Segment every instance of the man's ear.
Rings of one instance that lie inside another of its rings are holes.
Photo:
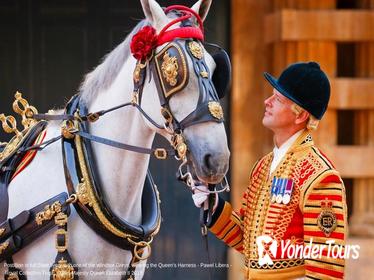
[[[305,110],[303,110],[298,114],[296,115],[295,124],[300,124],[308,121],[309,117],[310,117],[310,113]]]

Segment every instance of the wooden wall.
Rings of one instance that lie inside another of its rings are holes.
[[[232,0],[232,53],[234,74],[231,112],[232,128],[232,201],[235,207],[240,207],[240,198],[248,183],[248,177],[252,166],[259,157],[272,149],[271,134],[262,127],[261,122],[264,109],[263,101],[271,92],[271,88],[262,77],[263,71],[268,71],[277,77],[288,64],[298,61],[318,61],[331,80],[332,92],[329,108],[318,129],[313,135],[317,144],[332,160],[341,174],[346,184],[350,217],[350,243],[369,244],[374,237],[374,76],[374,1],[306,0],[268,0],[264,1],[246,0]],[[242,260],[236,252],[230,252],[230,259],[234,266],[228,279],[241,279]],[[367,263],[372,253],[364,250],[358,261],[348,263],[347,280],[353,275],[351,267],[355,267],[355,272]]]

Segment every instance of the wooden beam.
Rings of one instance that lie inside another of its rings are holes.
[[[374,147],[366,146],[322,146],[321,149],[333,163],[336,167],[342,177],[349,178],[372,178],[374,173]]]
[[[264,42],[264,19],[270,1],[246,0],[233,0],[231,3],[231,16],[232,22],[231,27],[232,41],[231,50],[233,66],[233,78],[231,100],[231,159],[231,203],[235,209],[239,209],[241,205],[241,198],[248,185],[250,171],[253,165],[262,155],[262,150],[266,137],[266,131],[262,125],[261,121],[264,109],[263,104],[264,96],[262,96],[264,80],[262,72],[269,67],[266,66],[267,60],[266,46]],[[243,275],[242,271],[244,263],[242,256],[237,252],[231,249],[228,256],[231,267],[228,271],[228,279],[242,279]],[[243,38],[251,38],[253,39],[243,41]]]
[[[267,43],[281,41],[323,40],[347,42],[362,41],[374,41],[374,15],[374,11],[366,10],[312,10],[308,11],[304,10],[292,10],[283,10],[267,15],[265,19],[265,40]]]
[[[332,91],[329,106],[329,108],[334,109],[356,110],[361,109],[374,109],[374,78],[338,78],[331,80],[331,87]]]

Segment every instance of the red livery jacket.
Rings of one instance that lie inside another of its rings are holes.
[[[342,180],[332,164],[320,150],[316,148],[309,133],[305,131],[298,138],[284,156],[274,172],[269,174],[270,167],[273,157],[273,153],[268,154],[256,163],[251,173],[249,186],[243,195],[242,206],[239,212],[233,211],[230,204],[220,198],[210,226],[210,231],[227,244],[245,255],[245,279],[296,279],[302,277],[309,279],[342,279],[344,275],[344,248],[347,231],[347,216],[345,190]],[[264,263],[266,256],[270,262]]]

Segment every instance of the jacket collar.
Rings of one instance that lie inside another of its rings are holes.
[[[289,152],[295,152],[303,150],[308,148],[314,145],[314,142],[309,130],[305,129],[301,134],[294,142],[288,151]]]

